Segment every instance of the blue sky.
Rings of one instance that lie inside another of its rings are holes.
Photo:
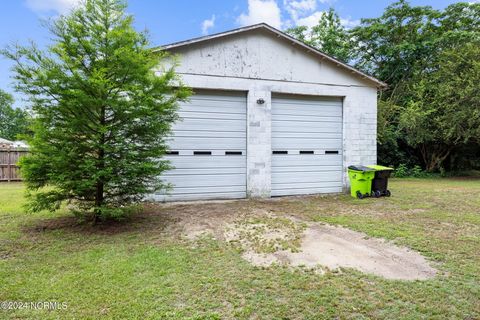
[[[396,1],[393,0],[372,0],[368,1],[350,0],[129,0],[128,5],[128,12],[135,16],[135,25],[138,30],[148,29],[151,35],[152,45],[160,45],[200,36],[206,34],[219,32],[254,23],[265,22],[280,29],[296,25],[313,25],[321,13],[332,6],[339,13],[345,26],[350,27],[358,24],[360,18],[375,17],[381,15],[385,7]],[[0,47],[4,47],[13,42],[26,43],[31,39],[42,47],[48,44],[50,40],[47,30],[41,27],[40,19],[52,18],[67,11],[80,0],[9,0],[3,2],[0,14]],[[10,76],[11,62],[0,56],[0,89],[13,93]],[[457,1],[447,0],[410,0],[413,5],[429,5],[439,9],[443,8]],[[16,106],[24,105],[19,94],[14,94],[17,100]]]

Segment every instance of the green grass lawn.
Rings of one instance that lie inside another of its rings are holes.
[[[440,272],[435,278],[424,281],[393,281],[347,269],[319,274],[306,270],[293,270],[285,267],[257,268],[243,260],[238,249],[224,242],[206,237],[194,242],[184,238],[170,226],[176,221],[172,213],[178,210],[209,210],[210,204],[152,208],[133,218],[130,223],[95,227],[75,223],[67,212],[32,214],[24,213],[23,185],[19,184],[0,184],[0,301],[47,301],[66,302],[66,310],[0,310],[0,319],[31,319],[135,318],[250,319],[371,319],[480,319],[480,179],[395,179],[391,182],[392,198],[356,200],[347,195],[282,199],[274,201],[244,201],[222,204],[226,210],[247,212],[261,208],[278,215],[283,213],[294,214],[308,221],[319,221],[346,226],[374,237],[383,237],[421,252]]]

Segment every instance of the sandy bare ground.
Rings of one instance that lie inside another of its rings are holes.
[[[313,268],[320,265],[331,269],[346,268],[352,268],[364,272],[384,277],[388,279],[405,280],[424,280],[435,276],[436,270],[430,266],[423,256],[418,253],[408,249],[399,247],[380,239],[367,238],[364,234],[344,228],[327,225],[313,224],[306,229],[303,236],[299,252],[293,252],[286,250],[265,254],[246,251],[243,256],[254,265],[267,266],[274,263]]]
[[[294,267],[304,267],[322,271],[325,267],[330,269],[347,268],[352,268],[362,272],[396,280],[425,280],[435,276],[436,271],[423,256],[416,252],[407,248],[400,247],[382,239],[370,238],[365,234],[346,229],[325,224],[304,221],[298,218],[293,214],[283,215],[260,208],[245,206],[235,202],[228,205],[220,202],[216,203],[201,203],[202,210],[198,210],[199,206],[190,204],[172,205],[169,211],[177,221],[176,226],[188,239],[193,240],[205,234],[242,248],[244,258],[254,265],[266,267],[276,264]]]

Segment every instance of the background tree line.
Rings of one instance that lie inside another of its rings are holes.
[[[348,30],[341,25],[339,17],[333,9],[323,15],[317,25],[310,29],[302,26],[286,31],[291,35],[388,83],[389,87],[380,93],[379,99],[378,130],[378,161],[382,164],[413,167],[417,165],[428,171],[457,171],[480,167],[480,3],[455,3],[442,10],[436,10],[428,6],[411,6],[407,1],[401,0],[387,7],[381,17],[361,20],[360,26]]]
[[[15,140],[24,138],[24,135],[27,135],[31,133],[29,128],[30,122],[30,118],[29,113],[25,110],[20,108],[16,108],[13,106],[14,102],[14,99],[12,95],[0,89],[0,137],[5,139],[14,141]]]

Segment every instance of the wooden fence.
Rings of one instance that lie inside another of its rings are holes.
[[[20,158],[28,153],[28,150],[24,148],[4,147],[0,147],[0,182],[5,181],[9,182],[12,181],[21,181],[19,170],[17,163]]]

